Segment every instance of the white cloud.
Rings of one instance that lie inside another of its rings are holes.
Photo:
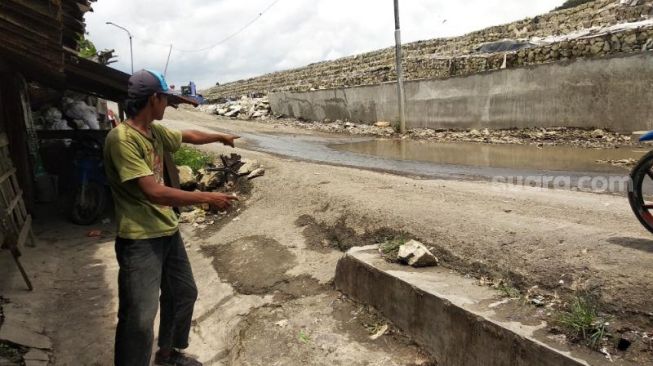
[[[193,80],[201,87],[256,76],[261,74],[391,46],[394,42],[393,1],[386,0],[281,0],[247,29],[225,43],[207,51],[194,53],[181,52],[174,49],[197,49],[212,45],[239,30],[271,4],[273,0],[185,0],[100,0],[93,5],[95,11],[86,15],[87,27],[91,39],[99,49],[115,49],[120,59],[113,67],[130,72],[128,36],[125,32],[105,24],[109,20],[129,29],[134,36],[134,69],[149,68],[163,70],[168,52],[168,44],[173,43],[173,51],[168,71],[168,78],[171,84],[181,84]],[[402,34],[403,42],[457,35],[543,13],[561,4],[563,0],[541,0],[535,1],[513,0],[405,0],[400,2]]]

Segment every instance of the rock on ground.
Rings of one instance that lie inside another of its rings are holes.
[[[403,245],[399,248],[398,257],[399,261],[414,267],[423,267],[434,266],[438,264],[438,259],[421,243],[415,240],[411,240]]]
[[[247,177],[248,180],[263,176],[265,174],[265,170],[262,168],[258,168],[250,173]]]
[[[240,175],[247,175],[260,168],[260,163],[256,160],[243,160],[244,164],[239,170],[238,173]]]
[[[180,185],[182,189],[194,189],[197,184],[197,182],[192,169],[188,166],[178,166]]]

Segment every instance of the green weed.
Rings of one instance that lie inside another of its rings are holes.
[[[594,349],[599,348],[605,337],[609,335],[606,320],[599,315],[597,303],[596,299],[590,295],[580,295],[575,297],[568,306],[567,310],[561,312],[558,316],[558,322],[567,332],[573,340],[586,343],[586,345]]]
[[[303,343],[309,343],[310,341],[310,337],[306,332],[305,334],[304,330],[300,330],[298,337],[298,340],[302,342]]]
[[[196,172],[200,169],[204,168],[205,166],[213,161],[213,157],[212,156],[197,149],[183,145],[175,154],[173,158],[176,165],[181,166],[185,165],[190,167]]]
[[[388,259],[392,261],[396,261],[397,259],[399,248],[403,245],[408,241],[405,237],[401,236],[398,237],[390,238],[379,246],[381,253]]]
[[[512,299],[517,299],[521,297],[521,293],[518,289],[503,282],[501,282],[496,288],[506,297]]]

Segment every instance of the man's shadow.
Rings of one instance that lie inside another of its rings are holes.
[[[650,253],[653,253],[653,239],[648,239],[628,237],[613,237],[609,239],[608,238],[608,242],[619,245],[625,247],[642,251]]]

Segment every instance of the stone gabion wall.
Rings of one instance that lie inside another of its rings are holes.
[[[537,37],[564,35],[581,30],[649,19],[653,12],[653,0],[639,1],[637,5],[621,5],[619,0],[597,0],[574,8],[557,11],[509,24],[492,27],[455,38],[420,41],[404,45],[404,56],[403,63],[406,79],[411,80],[460,76],[498,69],[517,67],[589,57],[598,57],[653,49],[653,28],[647,27],[618,31],[607,34],[560,42],[513,52],[490,54],[477,54],[476,50],[481,44],[507,39],[530,39]],[[250,79],[233,82],[212,88],[204,94],[211,101],[227,98],[235,98],[245,94],[263,94],[273,91],[285,90],[300,91],[375,84],[396,80],[393,47],[367,53],[318,63],[291,70],[272,73]]]

